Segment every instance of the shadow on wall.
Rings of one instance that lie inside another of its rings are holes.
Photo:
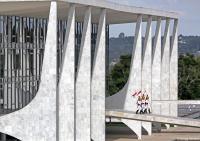
[[[114,123],[107,123],[106,126],[106,140],[109,141],[113,141],[118,140],[122,138],[129,140],[133,139],[137,139],[137,135],[127,126],[123,123],[116,122]]]
[[[22,141],[18,139],[6,134],[2,133],[0,133],[0,141]]]

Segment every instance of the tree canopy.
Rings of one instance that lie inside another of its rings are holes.
[[[123,87],[127,81],[129,76],[130,67],[131,59],[131,55],[122,55],[124,56],[120,56],[119,62],[114,65],[109,73],[108,78],[108,83],[109,95],[113,95],[114,94],[123,88]]]
[[[179,76],[178,74],[179,90],[179,99],[200,99],[200,57],[196,57],[192,55],[186,54],[188,55],[182,55],[179,57],[178,68]]]
[[[179,99],[185,99],[183,100],[190,99],[200,99],[200,57],[196,57],[192,55],[186,54],[188,55],[183,55],[179,56],[178,69],[178,93]],[[129,76],[130,67],[131,59],[131,55],[124,55],[120,57],[119,62],[114,65],[109,73],[108,78],[107,76],[108,82],[108,87],[109,95],[112,95],[116,93],[121,89],[123,88],[127,81]]]

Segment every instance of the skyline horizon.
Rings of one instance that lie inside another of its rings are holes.
[[[118,0],[107,0],[107,1],[121,4],[126,5],[140,7],[149,8],[154,9],[167,11],[171,12],[175,12],[180,14],[179,19],[179,28],[178,32],[179,36],[181,34],[187,36],[200,36],[200,27],[199,29],[200,18],[197,16],[200,11],[199,4],[200,6],[200,1],[196,0],[189,0],[191,1],[185,0],[164,0],[166,1],[160,0],[122,0],[124,1]],[[131,31],[130,28],[132,28],[132,24],[123,24],[125,25],[112,25],[111,29],[115,29],[115,31],[111,31],[110,35],[115,37],[122,31],[126,33],[126,35],[133,35],[132,29]],[[117,26],[117,30],[116,31],[116,26]]]
[[[118,38],[119,36],[119,34],[124,33],[125,35],[125,37],[133,37],[135,35],[127,35],[123,32],[121,32],[116,36],[111,36],[108,38]],[[200,35],[190,35],[178,34],[178,36],[183,35],[181,36],[190,37],[190,36],[193,37],[200,37]],[[151,36],[154,37],[154,35]],[[144,37],[144,36],[143,35],[143,37]]]

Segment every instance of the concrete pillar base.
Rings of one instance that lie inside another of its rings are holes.
[[[169,129],[170,128],[170,124],[165,124],[166,129]]]
[[[142,122],[140,121],[130,120],[126,119],[122,119],[122,122],[126,125],[137,135],[139,141],[140,140],[142,139]]]
[[[142,122],[142,126],[147,132],[150,137],[152,134],[152,123],[148,122]]]

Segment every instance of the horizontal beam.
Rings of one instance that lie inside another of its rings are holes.
[[[171,103],[180,104],[200,104],[200,100],[154,100],[151,102],[156,103],[160,103],[158,104],[166,103],[170,103],[173,104]]]
[[[200,100],[181,100],[176,102],[179,104],[200,104]]]
[[[159,115],[145,114],[146,115],[135,114],[134,112],[119,110],[106,110],[106,117],[112,117],[126,119],[136,120],[143,121],[153,122],[162,123],[177,125],[192,127],[196,127],[200,128],[200,120],[184,118],[177,117],[163,116]]]
[[[137,21],[137,15],[139,14],[143,16],[143,21],[147,21],[148,17],[148,16],[152,16],[152,20],[155,21],[160,17],[164,20],[167,18],[174,19],[178,19],[178,16],[179,17],[177,13],[169,12],[141,7],[129,6],[113,3],[107,1],[91,0],[58,0],[58,19],[67,20],[68,10],[70,6],[70,3],[74,3],[76,6],[76,21],[80,22],[84,21],[84,14],[86,10],[88,5],[91,6],[92,10],[91,12],[92,14],[92,23],[98,23],[99,15],[100,17],[100,12],[102,8],[106,9],[107,11],[106,16],[107,14],[107,24],[115,24],[128,23],[132,23]],[[48,18],[49,8],[50,4],[50,0],[0,0],[0,15],[11,15],[29,17]]]
[[[164,17],[173,18],[177,19],[179,16],[179,14],[174,12],[168,12],[161,10],[157,10],[148,8],[132,6],[124,5],[110,2],[106,1],[92,0],[83,0],[85,1],[81,0],[58,0],[61,1],[72,3],[76,3],[79,4],[88,5],[92,6],[105,8],[107,9],[119,11],[124,12],[137,14],[141,14],[148,15]]]

